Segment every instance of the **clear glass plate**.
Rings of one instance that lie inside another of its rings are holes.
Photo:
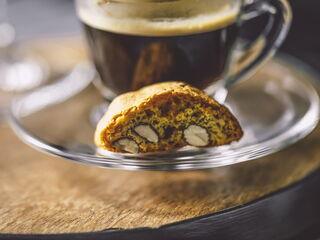
[[[309,134],[317,124],[319,117],[319,98],[314,86],[315,80],[320,80],[314,72],[302,63],[287,57],[282,57],[270,61],[253,77],[240,83],[230,90],[226,102],[239,120],[244,130],[244,136],[242,140],[227,146],[211,148],[196,148],[188,147],[170,152],[147,154],[120,154],[97,150],[93,143],[94,122],[101,117],[102,111],[107,106],[96,89],[89,84],[93,74],[90,66],[79,66],[70,74],[60,81],[52,85],[41,88],[21,98],[13,103],[11,107],[10,121],[13,129],[22,140],[31,146],[44,152],[77,162],[109,168],[135,170],[188,170],[212,168],[239,163],[263,157],[290,145]]]

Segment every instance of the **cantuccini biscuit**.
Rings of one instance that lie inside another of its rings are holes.
[[[166,82],[152,85],[141,89],[137,91],[131,92],[118,96],[110,105],[104,116],[98,124],[95,134],[95,142],[98,147],[107,150],[115,152],[143,153],[170,150],[189,145],[197,147],[204,147],[225,145],[238,140],[242,137],[243,133],[238,121],[226,107],[220,104],[200,90],[180,82]]]

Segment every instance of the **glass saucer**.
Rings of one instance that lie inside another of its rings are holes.
[[[101,106],[107,107],[97,90],[89,84],[89,80],[92,76],[92,68],[82,68],[81,73],[70,75],[53,85],[44,87],[33,92],[12,103],[10,120],[12,128],[23,141],[36,149],[80,163],[90,164],[108,168],[135,170],[188,170],[212,168],[234,164],[263,157],[290,145],[309,134],[317,124],[319,117],[319,99],[314,86],[315,80],[319,80],[318,76],[302,63],[287,57],[281,57],[270,61],[253,77],[237,85],[231,89],[226,100],[227,104],[238,118],[244,130],[244,136],[242,140],[227,146],[212,148],[196,148],[188,147],[175,151],[162,153],[144,154],[118,154],[105,151],[100,153],[95,147],[93,143],[94,126],[93,121],[101,116]]]

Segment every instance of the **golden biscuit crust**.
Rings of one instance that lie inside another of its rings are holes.
[[[97,126],[95,134],[95,144],[99,147],[106,150],[117,152],[130,152],[134,153],[139,152],[143,153],[147,152],[164,151],[190,145],[199,147],[224,145],[240,139],[243,134],[242,130],[238,122],[228,109],[220,104],[200,90],[181,82],[167,82],[156,84],[142,88],[137,91],[131,92],[118,96],[110,105],[107,111]]]

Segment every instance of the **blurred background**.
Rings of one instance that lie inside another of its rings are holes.
[[[75,35],[81,33],[81,28],[77,20],[73,4],[73,0],[8,0],[8,15],[9,19],[16,29],[16,37],[17,41],[47,36],[68,35]],[[291,54],[307,62],[316,68],[320,70],[320,0],[290,0],[293,10],[294,19],[292,27],[288,37],[281,50]]]

